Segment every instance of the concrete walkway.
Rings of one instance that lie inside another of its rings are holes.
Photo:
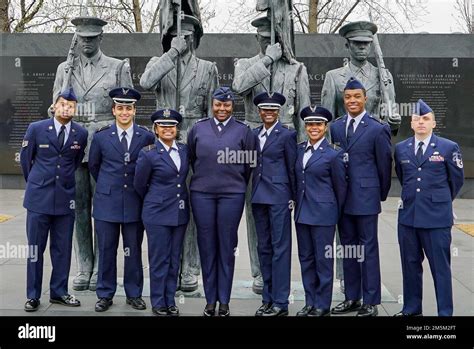
[[[24,313],[26,271],[25,259],[14,253],[27,244],[25,229],[26,212],[22,205],[24,190],[0,190],[0,220],[3,215],[6,220],[0,223],[0,316],[65,316],[69,315],[80,316],[128,316],[152,316],[149,296],[148,263],[146,237],[143,246],[143,258],[145,278],[144,297],[148,307],[146,311],[138,311],[125,304],[125,297],[122,285],[123,267],[123,253],[119,251],[118,261],[119,287],[112,306],[107,313],[94,313],[94,305],[97,299],[95,293],[90,291],[74,292],[70,286],[70,293],[75,294],[83,306],[76,308],[69,308],[49,303],[49,292],[48,288],[51,266],[48,247],[45,258],[42,303],[39,311],[32,313]],[[402,281],[399,248],[397,238],[397,210],[398,198],[391,197],[383,205],[383,212],[379,218],[379,240],[382,278],[382,304],[379,308],[379,316],[390,316],[401,310],[402,290]],[[474,238],[455,227],[452,231],[452,260],[454,303],[454,314],[459,316],[474,315]],[[252,281],[247,246],[245,216],[244,214],[239,229],[239,253],[236,259],[236,264],[231,304],[231,311],[233,316],[252,316],[261,303],[260,297],[251,291]],[[290,298],[290,315],[294,315],[304,304],[304,293],[302,288],[295,233],[293,228],[292,275],[292,292]],[[199,290],[192,295],[177,295],[177,302],[182,315],[200,316],[205,303],[201,284]],[[433,284],[428,263],[425,258],[424,266],[423,313],[427,315],[437,315],[436,304]],[[456,224],[474,224],[474,200],[458,199],[454,204],[457,217]],[[333,306],[343,299],[338,283],[334,283]],[[75,274],[75,257],[73,253],[70,280],[70,285]]]

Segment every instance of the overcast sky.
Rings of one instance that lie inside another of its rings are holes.
[[[460,31],[458,26],[454,17],[455,12],[454,5],[455,0],[392,0],[395,1],[408,1],[426,4],[426,14],[417,24],[417,26],[413,32],[407,28],[407,32],[451,33]],[[232,11],[232,0],[206,0],[212,3],[215,7],[217,15],[209,21],[209,27],[205,29],[208,32],[230,32],[234,31],[232,27],[233,22],[228,13]],[[366,18],[360,18],[360,14],[348,18],[349,20],[368,19]],[[248,6],[254,8],[255,0],[248,0]],[[234,16],[237,15],[234,10]],[[253,28],[249,27],[250,31]],[[472,0],[470,0],[472,5]]]

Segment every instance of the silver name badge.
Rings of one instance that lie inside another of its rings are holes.
[[[401,164],[405,164],[410,163],[410,160],[401,160]]]
[[[49,148],[49,144],[41,144],[40,143],[39,148]]]

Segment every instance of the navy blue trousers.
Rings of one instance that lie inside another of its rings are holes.
[[[143,269],[141,255],[141,248],[143,237],[143,226],[142,222],[124,223],[109,222],[98,220],[94,220],[95,228],[97,233],[99,253],[100,254],[98,270],[98,277],[96,293],[99,298],[111,298],[115,295],[117,284],[117,251],[119,243],[120,232],[122,232],[124,255],[124,285],[126,296],[130,298],[141,297],[143,286]]]
[[[364,304],[377,305],[381,303],[381,281],[379,255],[378,238],[377,234],[378,228],[378,215],[353,215],[343,214],[340,223],[340,240],[345,252],[343,262],[346,300],[359,300],[362,296]]]
[[[148,253],[150,273],[150,291],[151,303],[153,308],[168,307],[175,306],[175,293],[177,288],[180,263],[180,257],[187,224],[176,226],[168,226],[145,224],[148,243]]]
[[[191,205],[197,229],[197,238],[202,269],[203,283],[207,304],[214,304],[218,302],[221,304],[229,304],[233,279],[235,260],[235,253],[238,242],[238,228],[241,218],[244,206],[245,198],[245,193],[239,194],[216,194],[191,191]]]
[[[257,247],[262,275],[264,284],[262,296],[263,303],[273,303],[274,305],[286,310],[288,307],[288,299],[290,292],[291,262],[291,211],[288,204],[277,204],[273,205],[259,204],[252,204],[253,215],[254,217],[258,241]]]
[[[26,224],[28,245],[27,272],[27,298],[32,299],[41,297],[43,270],[43,256],[46,246],[49,233],[51,237],[50,242],[50,253],[52,265],[52,272],[50,280],[50,298],[57,298],[68,294],[68,280],[71,260],[72,242],[72,238],[75,218],[74,214],[68,215],[50,215],[37,213],[27,210],[27,220]]]
[[[438,316],[452,316],[453,312],[453,302],[450,254],[451,234],[451,227],[431,229],[414,228],[400,224],[398,226],[398,238],[399,242],[402,266],[403,282],[403,299],[404,303],[402,312],[407,313],[422,313],[422,296],[423,272],[422,263],[426,253],[434,282],[438,312]]]
[[[326,310],[330,309],[332,298],[333,282],[334,250],[333,246],[335,234],[335,226],[315,226],[297,223],[296,226],[298,245],[298,252],[302,276],[302,280],[305,292],[305,297],[306,305]]]

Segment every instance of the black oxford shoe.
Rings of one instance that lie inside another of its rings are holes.
[[[283,309],[279,307],[275,306],[273,306],[264,312],[262,316],[265,317],[288,316],[288,311],[287,309]]]
[[[413,317],[422,316],[424,315],[420,312],[421,313],[406,313],[402,311],[399,312],[393,315],[395,317]]]
[[[358,310],[357,316],[362,317],[366,317],[377,316],[378,314],[378,312],[377,305],[372,305],[364,304],[359,311]]]
[[[102,298],[98,300],[95,305],[95,311],[98,312],[103,312],[108,310],[109,308],[113,303],[112,299],[108,298]]]
[[[273,305],[270,303],[263,303],[257,310],[255,314],[255,316],[262,316],[264,312],[268,310]]]
[[[361,303],[358,299],[357,301],[351,300],[345,300],[334,307],[331,311],[332,314],[344,314],[355,311],[359,310],[361,306]]]
[[[214,304],[207,304],[203,312],[203,316],[208,317],[212,317],[216,315],[216,308],[215,310],[216,305]]]
[[[146,308],[146,304],[142,298],[140,297],[136,297],[132,298],[127,298],[126,303],[132,306],[132,308],[136,309],[137,310],[145,310]]]
[[[308,317],[317,317],[330,316],[330,310],[328,309],[313,308],[308,314]]]
[[[169,306],[167,310],[168,310],[168,315],[173,316],[179,316],[179,310],[177,306]]]
[[[27,300],[24,306],[24,310],[27,312],[33,312],[38,310],[40,304],[40,300],[38,299],[27,299]]]
[[[152,309],[152,313],[158,316],[167,316],[168,314],[168,308],[166,307],[153,307]]]
[[[307,305],[305,305],[301,310],[296,313],[296,316],[299,317],[304,317],[308,316],[309,313],[313,310],[313,306]]]
[[[67,294],[60,297],[54,298],[50,298],[50,303],[59,304],[66,306],[73,307],[77,307],[81,305],[80,301],[75,298],[76,297],[68,294]]]
[[[230,312],[229,305],[227,304],[221,304],[219,305],[218,316],[222,317],[226,317],[230,316]]]

